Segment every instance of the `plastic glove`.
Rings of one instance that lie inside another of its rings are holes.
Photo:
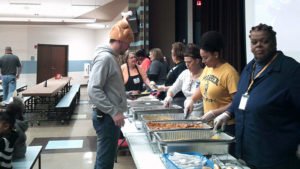
[[[154,81],[150,81],[150,88],[152,89],[156,89],[157,91],[157,87],[155,82]]]
[[[169,107],[170,106],[173,99],[172,98],[172,97],[168,95],[164,100],[164,107]]]
[[[187,102],[184,112],[184,116],[185,118],[188,111],[190,111],[188,112],[193,112],[194,104],[194,103],[190,98]],[[191,113],[188,114],[190,115]],[[188,116],[187,119],[189,118]]]
[[[230,120],[231,117],[225,112],[215,118],[214,121],[214,130],[216,131],[221,126],[222,131],[224,131],[226,123]]]
[[[159,92],[166,91],[165,88],[165,86],[163,85],[159,86],[157,86],[157,89]]]
[[[201,121],[206,123],[207,122],[211,121],[216,117],[213,111],[210,111],[206,113],[202,116],[201,116],[199,120],[201,120]]]

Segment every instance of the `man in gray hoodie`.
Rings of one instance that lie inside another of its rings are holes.
[[[125,120],[124,122],[125,117],[123,114],[127,109],[127,104],[123,78],[120,66],[117,61],[117,56],[124,54],[129,47],[130,43],[133,42],[133,33],[126,19],[123,19],[113,26],[110,32],[110,41],[108,46],[101,47],[97,47],[96,52],[96,56],[93,61],[91,74],[88,85],[88,93],[90,100],[93,105],[93,125],[97,134],[97,152],[95,165],[95,169],[112,169],[114,165],[114,159],[116,152],[120,131],[120,127],[124,126]]]

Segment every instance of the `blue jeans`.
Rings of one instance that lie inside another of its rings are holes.
[[[97,118],[97,112],[93,110],[93,124],[95,131],[96,129],[97,137],[97,149],[96,160],[94,169],[113,169],[114,164],[114,160],[116,153],[118,141],[120,133],[120,127],[116,126],[111,116],[107,114],[104,114],[103,119],[99,120]]]
[[[3,95],[3,100],[7,102],[8,102],[11,96],[15,90],[16,88],[16,76],[12,75],[3,75],[2,78]]]

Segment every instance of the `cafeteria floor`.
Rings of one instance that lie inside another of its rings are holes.
[[[62,125],[58,122],[54,121],[42,121],[40,126],[34,125],[33,127],[29,127],[28,131],[26,132],[27,138],[27,145],[43,145],[43,149],[42,153],[41,158],[42,169],[52,169],[56,168],[63,169],[90,169],[94,168],[94,165],[96,153],[96,134],[93,128],[91,118],[91,109],[88,103],[88,98],[87,94],[86,87],[81,87],[81,91],[80,102],[76,108],[73,116],[69,124]],[[136,168],[130,153],[125,151],[120,152],[117,158],[119,160],[115,164],[114,169],[134,169]],[[37,162],[33,169],[38,168]]]

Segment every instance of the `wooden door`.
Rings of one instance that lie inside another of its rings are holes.
[[[37,66],[37,83],[39,83],[54,76],[59,73],[63,76],[68,76],[68,46],[66,45],[54,45],[38,44]]]

